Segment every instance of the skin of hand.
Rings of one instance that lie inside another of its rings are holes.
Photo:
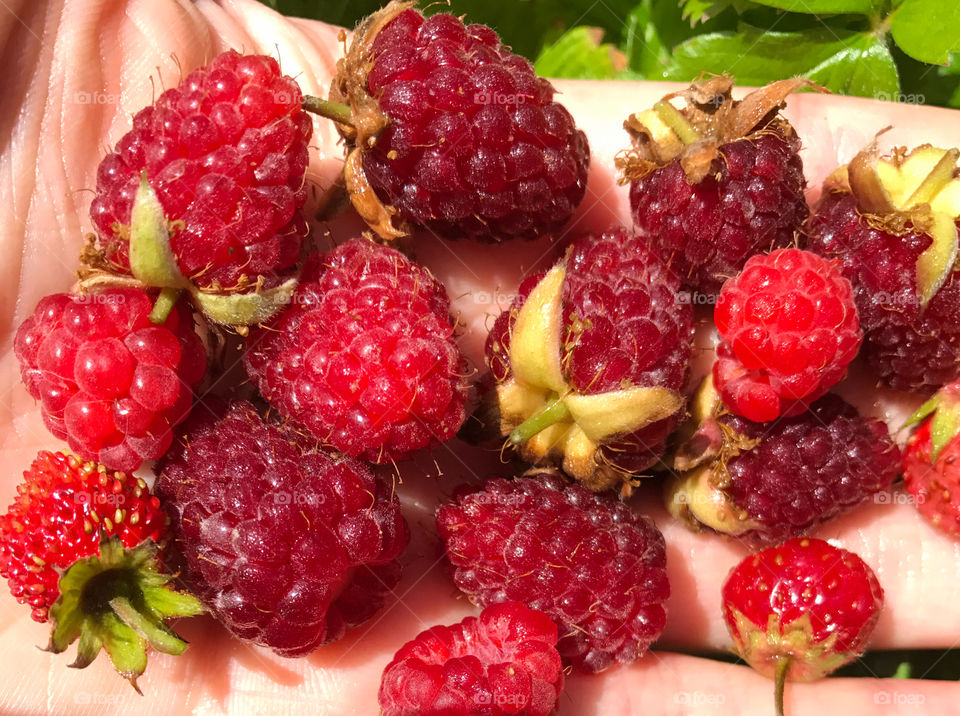
[[[128,129],[131,116],[186,73],[227,48],[272,54],[308,93],[324,96],[342,47],[335,27],[282,17],[253,0],[196,1],[5,0],[0,8],[0,37],[6,75],[0,114],[0,253],[0,458],[7,467],[0,479],[0,505],[8,505],[20,476],[38,450],[63,448],[42,426],[38,407],[22,386],[12,348],[14,331],[43,295],[69,289],[84,234],[92,229],[87,213],[99,159]],[[87,670],[67,669],[73,654],[52,655],[33,648],[46,643],[47,629],[31,620],[27,610],[0,589],[0,671],[9,675],[0,685],[0,712],[5,714],[220,713],[375,714],[380,672],[401,644],[432,624],[450,623],[477,611],[457,593],[438,561],[432,513],[458,483],[505,472],[496,455],[454,442],[402,465],[400,494],[415,537],[406,557],[407,571],[390,606],[369,624],[304,659],[287,660],[233,639],[209,617],[181,621],[177,627],[192,645],[181,658],[152,654],[140,697],[113,672],[104,654]],[[628,668],[614,668],[594,677],[571,675],[561,699],[561,714],[769,714],[773,684],[745,667],[668,651],[723,651],[731,645],[718,611],[720,587],[727,573],[748,552],[735,541],[687,532],[665,514],[653,489],[640,489],[633,506],[653,517],[666,536],[672,593],[667,629],[656,650]],[[951,648],[960,624],[960,545],[927,526],[899,492],[821,528],[816,534],[857,552],[875,569],[887,593],[887,604],[872,644],[875,648]],[[840,162],[847,161],[882,128],[893,125],[882,144],[960,144],[957,112],[803,93],[789,99],[787,114],[804,141],[803,160],[812,189]],[[462,346],[479,369],[484,332],[526,272],[545,269],[555,254],[543,241],[492,248],[467,242],[450,244],[425,235],[414,239],[415,255],[445,283],[464,327]],[[557,81],[560,98],[591,138],[592,162],[587,195],[568,233],[630,222],[627,190],[616,183],[612,157],[627,143],[621,120],[673,88],[666,84]],[[794,713],[823,712],[823,704],[841,704],[844,714],[955,713],[955,686],[945,682],[837,678],[787,688],[787,709]],[[310,212],[320,211],[343,161],[333,125],[317,119],[309,168]],[[865,378],[848,380],[843,391],[866,412],[886,417],[897,427],[918,401],[878,390]],[[362,228],[349,214],[313,224],[316,235],[343,241]],[[713,350],[708,329],[700,331],[695,371],[705,372]]]

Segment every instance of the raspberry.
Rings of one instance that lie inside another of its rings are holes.
[[[498,317],[485,343],[486,362],[495,380],[499,427],[529,462],[562,463],[564,471],[596,490],[619,485],[654,464],[663,452],[665,438],[673,428],[684,403],[680,391],[686,379],[693,330],[691,305],[678,293],[679,281],[643,240],[618,228],[599,235],[585,235],[574,242],[565,258],[547,273],[529,277],[521,286],[512,306]]]
[[[408,221],[450,238],[471,237],[497,242],[516,237],[533,238],[557,230],[567,223],[585,193],[589,160],[588,142],[567,110],[554,99],[555,90],[547,80],[537,77],[529,61],[509,51],[489,26],[468,25],[448,13],[425,18],[406,3],[393,2],[358,25],[347,58],[341,60],[328,97],[342,113],[340,127],[348,143],[347,185],[356,209],[384,239],[405,234]]]
[[[731,99],[732,80],[715,77],[684,92],[669,94],[652,109],[631,116],[624,125],[634,140],[634,147],[616,160],[630,186],[630,199],[634,222],[641,233],[649,235],[657,251],[683,279],[686,286],[712,295],[718,292],[724,280],[737,274],[749,256],[789,245],[809,213],[804,197],[805,181],[799,151],[800,141],[790,124],[778,114],[785,96],[807,81],[801,80],[779,82],[757,90],[738,102]],[[667,101],[678,94],[687,100],[687,108],[679,111]]]
[[[926,393],[960,376],[960,268],[955,261],[956,223],[960,215],[955,164],[958,152],[923,146],[908,153],[900,149],[890,158],[880,158],[875,147],[869,147],[827,180],[822,198],[807,226],[808,248],[824,256],[841,260],[844,275],[851,281],[865,339],[863,353],[871,370],[894,389]]]
[[[188,425],[183,440],[160,462],[157,493],[173,519],[173,533],[185,563],[183,580],[236,637],[270,647],[282,656],[301,656],[341,637],[346,629],[363,623],[377,612],[401,576],[397,558],[409,542],[409,531],[391,487],[358,462],[348,458],[336,458],[313,447],[314,441],[287,426],[265,423],[250,403],[236,402],[199,413]]]
[[[765,546],[801,535],[866,501],[871,495],[888,488],[897,475],[900,455],[883,422],[861,417],[854,407],[832,393],[815,402],[806,413],[768,423],[756,423],[723,410],[708,378],[694,402],[696,409],[684,434],[691,436],[679,449],[673,465],[682,474],[672,477],[667,489],[668,506],[672,513],[694,529],[707,528],[736,537],[750,545]]]
[[[640,657],[660,634],[667,618],[663,605],[670,591],[665,568],[665,542],[655,525],[610,496],[594,494],[581,486],[568,484],[554,471],[535,471],[515,480],[489,479],[480,487],[460,488],[452,504],[439,507],[436,524],[452,566],[455,584],[474,602],[482,606],[507,601],[519,601],[550,616],[560,626],[559,653],[584,672],[599,672],[616,662],[627,664]]]
[[[171,591],[166,585],[169,578],[158,574],[157,545],[167,538],[169,521],[144,481],[62,452],[40,451],[25,474],[12,503],[0,518],[0,571],[18,602],[32,607],[32,618],[38,622],[52,621],[50,652],[59,653],[80,636],[76,667],[84,667],[94,660],[103,645],[118,671],[136,687],[136,678],[144,671],[146,645],[173,655],[182,652],[187,646],[162,623],[165,618],[201,613],[203,607],[190,596]]]
[[[389,462],[455,435],[464,420],[468,387],[466,363],[456,344],[446,291],[425,268],[418,266],[397,251],[363,239],[350,240],[325,256],[311,256],[289,309],[268,327],[252,332],[245,358],[246,371],[265,397],[281,414],[302,424],[320,440],[342,452],[374,462]]]
[[[563,682],[560,655],[556,652],[557,628],[547,616],[515,601],[488,607],[477,617],[469,617],[452,626],[436,626],[424,631],[401,647],[383,673],[379,696],[382,716],[440,716],[450,714],[469,716],[498,716],[521,713],[530,716],[547,716],[555,712]]]
[[[147,319],[153,305],[150,295],[137,289],[111,289],[92,294],[57,294],[45,297],[19,328],[14,343],[23,382],[32,396],[40,401],[44,423],[54,436],[67,441],[72,451],[85,460],[97,461],[111,469],[132,472],[145,460],[159,459],[172,442],[172,427],[187,418],[193,403],[193,389],[206,372],[206,354],[201,340],[194,331],[194,318],[181,302],[160,326]]]
[[[257,284],[272,286],[292,272],[308,229],[301,211],[306,198],[305,173],[313,121],[301,108],[302,94],[294,79],[282,75],[278,63],[272,57],[226,52],[188,75],[177,88],[164,91],[156,101],[135,115],[132,128],[98,167],[96,195],[89,211],[107,260],[119,272],[130,273],[129,244],[132,205],[143,171],[156,192],[169,222],[180,229],[172,231],[171,245],[181,272],[205,289],[238,290]]]
[[[724,618],[739,655],[759,672],[776,681],[777,714],[783,715],[783,681],[811,681],[822,677],[862,654],[877,622],[884,602],[883,591],[873,571],[859,556],[818,539],[801,538],[792,540],[747,557],[731,571],[722,588],[722,609]]]
[[[714,315],[715,323],[721,338],[713,371],[715,384],[726,406],[734,412],[755,422],[771,421],[782,415],[796,415],[845,377],[849,363],[856,356],[862,337],[850,283],[840,275],[839,262],[825,260],[811,253],[794,249],[780,249],[766,256],[753,256],[747,262],[741,274],[724,283]]]
[[[903,470],[904,484],[919,512],[932,524],[947,533],[956,536],[960,534],[960,436],[960,383],[954,383],[944,387],[913,416],[911,422],[922,421],[908,442],[903,454]]]

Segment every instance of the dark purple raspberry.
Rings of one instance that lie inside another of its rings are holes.
[[[362,464],[349,458],[336,458],[315,448],[315,441],[285,425],[265,423],[250,403],[235,402],[198,411],[181,440],[158,466],[157,494],[172,518],[176,545],[185,563],[182,580],[235,636],[273,649],[282,656],[301,656],[342,637],[346,630],[369,620],[382,606],[401,576],[398,558],[409,542],[409,531],[392,488]]]
[[[515,480],[490,479],[480,487],[463,487],[456,492],[453,504],[439,507],[436,524],[454,571],[454,582],[474,602],[482,606],[507,601],[518,601],[549,615],[560,627],[559,653],[584,672],[601,671],[616,662],[627,664],[641,656],[662,631],[667,617],[662,603],[669,597],[664,539],[654,525],[611,496],[594,494],[580,485],[569,484],[555,471],[536,471]]]
[[[899,471],[900,452],[882,421],[864,418],[839,396],[828,394],[814,403],[806,413],[768,423],[756,423],[728,412],[715,412],[700,421],[699,429],[678,454],[693,459],[694,469],[672,479],[667,491],[670,511],[696,529],[705,526],[736,537],[754,547],[769,546],[803,534],[866,501],[870,496],[889,488]],[[697,405],[710,403],[706,398]]]
[[[398,234],[395,219],[420,225],[449,238],[475,237],[496,242],[516,237],[533,238],[562,228],[584,196],[589,162],[589,145],[568,111],[554,99],[555,90],[547,80],[537,77],[530,62],[508,50],[489,26],[468,25],[448,13],[426,17],[400,3],[393,3],[362,24],[331,88],[330,100],[350,106],[354,126],[346,136],[362,155],[362,168],[357,168],[383,205],[371,212],[363,206],[374,198],[353,191],[355,205],[387,239]],[[372,215],[386,216],[384,221],[371,220]]]
[[[563,267],[562,308],[557,359],[564,379],[574,393],[585,395],[612,394],[632,388],[661,388],[678,395],[686,379],[693,331],[691,305],[680,292],[680,281],[643,239],[618,228],[599,235],[585,235],[574,242],[565,259],[558,266]],[[582,471],[572,465],[569,451],[554,457],[565,460],[564,470],[593,487],[604,488],[623,481],[623,473],[637,473],[650,467],[662,454],[666,437],[675,426],[682,403],[678,401],[672,415],[642,422],[634,429],[607,437]],[[534,414],[515,399],[515,366],[511,366],[511,351],[517,320],[530,295],[548,274],[538,274],[525,279],[512,306],[498,317],[485,343],[486,361],[497,384],[501,422],[505,435]],[[529,443],[524,456],[531,460],[546,459],[536,446]],[[543,330],[545,326],[537,324],[533,330]]]
[[[96,195],[89,210],[107,260],[117,271],[130,272],[128,251],[132,204],[143,172],[156,192],[168,221],[172,223],[171,245],[181,272],[201,287],[234,290],[253,286],[262,276],[262,285],[272,286],[290,274],[299,257],[302,239],[308,234],[302,210],[306,197],[305,173],[313,121],[301,108],[302,94],[295,80],[282,74],[276,59],[260,55],[242,56],[231,49],[215,58],[209,65],[194,70],[175,88],[163,92],[153,104],[134,115],[133,126],[98,167]]]
[[[244,361],[248,374],[264,396],[281,414],[307,427],[321,442],[349,455],[380,463],[400,459],[419,449],[452,438],[464,421],[468,387],[466,363],[456,344],[446,291],[432,275],[397,251],[365,239],[353,239],[325,255],[310,256],[290,308],[269,326],[252,332]]]
[[[379,694],[381,716],[506,716],[510,714],[545,716],[555,713],[564,678],[560,656],[556,651],[557,627],[547,616],[516,602],[491,605],[477,617],[468,617],[452,626],[436,626],[424,631],[401,647],[383,673]]]
[[[960,376],[960,266],[955,265],[947,278],[925,306],[918,299],[917,260],[933,241],[929,234],[910,230],[897,234],[882,229],[860,212],[853,194],[830,191],[824,195],[808,225],[808,249],[824,256],[841,259],[843,274],[851,283],[865,339],[862,351],[871,369],[894,389],[928,392]]]
[[[13,344],[25,387],[40,403],[44,423],[54,436],[65,441],[80,458],[100,463],[113,470],[133,473],[144,460],[158,459],[172,443],[172,428],[187,418],[194,402],[194,388],[207,371],[205,347],[194,330],[194,318],[181,300],[160,326],[148,320],[154,300],[143,290],[124,288],[85,294],[56,294],[43,298],[18,330]]]
[[[799,156],[800,141],[791,125],[777,113],[786,92],[775,84],[755,91],[751,99],[739,103],[730,99],[731,80],[717,77],[680,94],[689,102],[684,110],[666,109],[635,114],[625,123],[635,140],[634,150],[618,160],[630,184],[630,201],[636,228],[651,239],[656,249],[688,287],[707,294],[717,294],[724,280],[736,275],[750,256],[790,245],[808,215],[802,162]],[[661,134],[647,128],[658,120],[649,114],[671,114],[662,121],[680,123],[690,134],[663,144]],[[738,109],[746,104],[753,113],[749,122],[738,116]],[[757,102],[766,110],[757,112]]]

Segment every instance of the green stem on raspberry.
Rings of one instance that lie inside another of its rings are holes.
[[[925,203],[929,204],[948,183],[953,180],[956,163],[960,155],[960,150],[955,148],[947,151],[921,183],[906,202],[905,206],[910,207]]]
[[[787,672],[791,662],[791,657],[784,655],[775,658],[775,708],[776,716],[784,716],[784,691]]]
[[[158,325],[163,324],[166,320],[177,301],[182,289],[174,288],[163,288],[160,292],[148,319],[153,323]]]
[[[515,445],[521,445],[545,429],[558,422],[568,419],[570,415],[568,408],[561,399],[558,397],[545,407],[533,415],[512,431],[509,436],[509,441]]]
[[[302,105],[304,110],[324,117],[335,121],[339,123],[352,126],[353,122],[352,114],[350,108],[346,105],[329,101],[310,95],[305,95]]]
[[[654,104],[653,109],[660,118],[677,136],[686,146],[695,143],[701,139],[700,135],[693,126],[679,110],[666,100],[660,100]]]

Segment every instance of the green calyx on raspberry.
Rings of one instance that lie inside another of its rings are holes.
[[[960,384],[954,383],[941,389],[912,414],[903,427],[909,427],[920,423],[926,419],[931,417],[930,428],[931,445],[930,462],[935,462],[942,451],[960,431]]]
[[[678,160],[690,184],[696,184],[707,175],[714,160],[720,157],[722,144],[753,136],[770,128],[762,123],[771,113],[782,106],[787,96],[803,88],[826,90],[803,78],[781,80],[755,90],[739,101],[732,98],[733,80],[723,75],[692,85],[687,89],[667,95],[651,108],[631,115],[623,124],[633,141],[633,148],[618,155],[615,162],[622,173],[620,183],[627,183]],[[687,101],[683,110],[676,107],[669,101],[678,97]],[[786,126],[785,120],[774,118],[773,123]]]
[[[202,605],[193,595],[173,590],[169,585],[172,575],[160,573],[157,545],[149,539],[132,549],[125,549],[119,538],[103,535],[99,547],[99,554],[78,560],[65,571],[59,581],[60,596],[49,610],[53,628],[47,651],[60,654],[74,641],[78,642],[77,658],[71,667],[84,668],[94,661],[101,649],[106,651],[116,670],[139,692],[136,679],[145,671],[148,647],[163,653],[179,655],[189,646],[165,624],[165,619],[198,615],[205,611]]]
[[[859,210],[869,225],[895,235],[919,231],[930,236],[933,243],[918,257],[916,265],[917,296],[921,306],[926,306],[952,273],[958,254],[958,232],[956,224],[960,216],[960,171],[957,167],[960,151],[956,148],[947,150],[927,145],[918,146],[908,153],[905,148],[897,148],[890,156],[881,156],[875,140],[847,165],[836,170],[827,180],[824,190],[854,194]]]
[[[533,289],[519,311],[511,335],[510,356],[511,376],[496,386],[502,432],[529,462],[538,463],[549,457],[561,460],[564,471],[593,489],[604,489],[622,481],[613,468],[603,464],[599,451],[602,444],[617,435],[628,434],[675,414],[684,405],[682,396],[669,388],[625,386],[618,390],[589,394],[579,392],[568,383],[563,370],[564,347],[561,343],[563,328],[562,301],[566,265],[562,262],[552,268]]]
[[[665,501],[669,512],[677,519],[696,532],[705,526],[723,534],[738,535],[757,529],[759,525],[724,491],[731,481],[726,469],[726,462],[744,451],[756,447],[760,441],[740,434],[717,419],[724,408],[711,375],[707,375],[690,404],[690,415],[678,433],[678,447],[673,456],[672,466],[677,472],[665,484]]]
[[[178,230],[178,222],[170,222],[166,219],[163,208],[156,193],[149,183],[144,171],[134,200],[131,215],[129,259],[131,272],[136,279],[146,286],[160,288],[161,292],[150,318],[156,324],[163,323],[182,291],[187,291],[198,309],[209,319],[218,324],[238,327],[258,324],[268,319],[288,303],[297,285],[297,278],[292,278],[270,289],[262,289],[258,283],[251,291],[225,293],[204,291],[181,273],[170,245],[171,232]]]

